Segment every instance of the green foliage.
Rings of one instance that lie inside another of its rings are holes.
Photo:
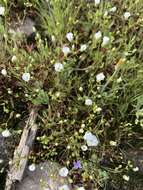
[[[6,16],[1,17],[0,24],[0,32],[2,35],[0,65],[0,70],[6,69],[7,75],[0,74],[0,108],[4,116],[0,121],[2,125],[2,131],[8,126],[11,130],[15,124],[27,114],[27,110],[34,105],[42,105],[38,117],[39,131],[37,135],[36,146],[32,156],[38,161],[50,159],[56,160],[66,166],[70,169],[70,176],[74,185],[78,181],[88,189],[88,183],[92,184],[95,188],[105,189],[110,184],[117,189],[124,189],[128,182],[122,177],[125,175],[130,176],[129,184],[134,176],[134,163],[129,163],[124,157],[124,151],[134,147],[139,150],[142,145],[142,139],[141,135],[143,128],[143,65],[142,34],[143,24],[142,26],[143,7],[142,0],[134,1],[103,1],[96,7],[94,3],[82,0],[78,1],[64,0],[51,0],[47,1],[43,0],[31,0],[26,1],[18,1],[17,6],[14,1],[9,1]],[[18,12],[16,19],[20,19],[21,15],[32,15],[36,21],[35,36],[30,43],[24,36],[20,37],[16,34],[9,33],[7,29],[9,26],[14,13],[12,10],[21,7],[23,12]],[[82,150],[83,145],[88,145],[83,136],[89,131],[96,137],[99,142],[98,146],[92,147],[88,146],[86,151]],[[80,160],[82,165],[82,169],[74,171],[73,166],[73,161]],[[28,80],[22,79],[25,73],[30,75]],[[125,12],[130,12],[131,14],[128,19],[125,19]],[[67,36],[70,32],[74,36],[70,41]],[[19,119],[16,119],[16,113],[22,113]],[[67,55],[62,48],[69,48]],[[110,9],[114,7],[117,8],[115,12]],[[101,36],[96,36],[100,30]],[[103,43],[105,38],[109,42]]]

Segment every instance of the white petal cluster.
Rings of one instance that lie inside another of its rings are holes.
[[[67,176],[69,172],[69,170],[65,167],[61,168],[59,171],[59,175],[63,177],[67,177]]]
[[[99,5],[101,1],[99,0],[95,0],[95,5]]]
[[[109,11],[114,13],[115,12],[117,11],[117,7],[115,6],[111,8],[110,9]]]
[[[124,15],[124,19],[127,20],[128,20],[131,15],[131,13],[129,12],[125,12]]]
[[[17,61],[17,57],[15,55],[11,57],[13,58],[11,59],[12,63],[13,63]]]
[[[107,36],[105,36],[103,37],[102,46],[105,46],[109,44],[110,40],[111,39]]]
[[[54,64],[55,71],[57,72],[61,72],[64,68],[63,64],[59,62],[58,62]]]
[[[117,146],[117,142],[113,141],[110,141],[110,145],[113,146]]]
[[[102,72],[96,75],[96,81],[99,82],[100,82],[105,79],[105,76],[103,72]]]
[[[123,175],[123,179],[126,181],[129,181],[130,177],[126,175]]]
[[[55,63],[54,67],[56,72],[61,72],[64,68],[63,64],[59,62]]]
[[[87,49],[87,45],[85,44],[81,44],[80,49],[81,52],[85,51]]]
[[[5,13],[5,7],[1,6],[0,7],[0,14],[2,17]]]
[[[66,57],[70,52],[71,52],[69,47],[65,46],[62,48],[62,51]]]
[[[89,131],[87,131],[84,136],[85,137],[83,137],[89,147],[92,146],[90,147],[94,146],[97,146],[99,143],[99,141],[95,135],[94,135]]]
[[[7,73],[6,69],[2,69],[1,72],[2,75],[5,76],[7,75]]]
[[[29,82],[30,78],[30,73],[23,73],[22,78],[22,80],[26,81],[24,82]]]
[[[11,136],[11,134],[9,130],[7,129],[3,131],[2,134],[3,137],[7,137]]]
[[[90,98],[87,98],[85,101],[85,105],[90,106],[94,103],[93,102]]]
[[[94,38],[97,40],[101,39],[102,35],[101,31],[99,31],[94,34]]]
[[[68,41],[72,42],[73,41],[73,37],[74,37],[72,32],[70,32],[66,34],[66,39],[67,37]]]
[[[35,164],[31,164],[31,166],[30,164],[28,168],[29,170],[30,171],[35,171],[36,167]]]
[[[88,149],[89,148],[85,145],[82,145],[81,147],[82,151],[87,151]]]

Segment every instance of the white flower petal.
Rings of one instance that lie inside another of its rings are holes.
[[[93,102],[91,99],[87,98],[85,101],[85,105],[90,106],[94,103]]]
[[[73,34],[74,33],[70,32],[66,34],[66,38],[71,42],[73,39]]]
[[[62,63],[58,62],[57,63],[56,62],[54,66],[55,70],[55,71],[60,72],[64,69],[64,67]]]
[[[22,78],[25,82],[28,82],[30,79],[30,73],[23,73]]]
[[[110,8],[110,10],[108,11],[112,12],[116,12],[117,8],[115,5],[114,7]]]
[[[65,167],[61,168],[59,171],[59,175],[63,177],[67,177],[67,176],[69,172],[69,170]]]
[[[105,46],[109,44],[110,40],[111,39],[107,36],[104,36],[103,38],[102,45]]]
[[[5,161],[3,159],[0,159],[0,164],[1,164]]]
[[[123,175],[123,179],[126,181],[129,181],[130,177],[126,175]]]
[[[5,13],[5,7],[0,6],[0,14],[2,17]]]
[[[95,5],[99,5],[100,4],[100,0],[95,0]]]
[[[66,57],[70,52],[71,52],[69,47],[65,46],[62,48],[62,51]]]
[[[87,151],[88,149],[89,148],[85,145],[82,145],[81,147],[82,151]]]
[[[3,131],[2,134],[3,137],[7,137],[11,136],[11,134],[9,130],[7,129]]]
[[[99,82],[105,79],[105,76],[103,72],[102,72],[96,75],[96,81]]]
[[[113,141],[111,141],[109,142],[111,146],[117,146],[117,142]]]
[[[7,73],[6,69],[2,69],[1,72],[2,75],[5,76],[7,75]]]
[[[122,82],[122,78],[120,76],[117,80],[117,83],[121,83]]]
[[[52,42],[55,42],[56,40],[54,35],[52,35],[51,38]]]
[[[11,59],[12,63],[13,63],[17,61],[17,57],[15,55],[11,57],[13,58]]]
[[[29,165],[28,169],[31,171],[35,171],[36,167],[35,164],[30,164],[32,165]]]
[[[139,167],[134,167],[136,168],[133,168],[134,173],[135,172],[139,171]]]
[[[94,38],[97,40],[101,39],[102,35],[101,31],[99,31],[94,34]]]
[[[100,143],[99,142],[96,136],[94,135],[89,131],[87,131],[84,136],[84,138],[83,136],[84,140],[86,140],[87,145],[90,146],[96,146]]]
[[[125,12],[124,15],[125,20],[129,20],[127,19],[131,16],[130,12]]]
[[[80,49],[81,52],[85,51],[87,49],[87,45],[85,44],[81,44]]]

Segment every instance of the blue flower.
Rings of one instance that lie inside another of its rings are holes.
[[[77,169],[81,169],[82,168],[81,163],[79,160],[77,161],[76,161],[73,163],[74,167],[72,168]]]

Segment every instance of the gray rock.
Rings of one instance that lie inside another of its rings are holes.
[[[14,150],[13,146],[14,148],[14,143],[13,139],[10,138],[12,137],[4,138],[0,133],[0,160],[3,160],[3,162],[1,163],[8,164],[9,159],[12,158],[13,150]]]
[[[31,19],[32,18],[26,17],[23,23],[20,24],[19,27],[17,27],[16,31],[23,34],[27,36],[30,36],[33,32],[33,27],[35,26],[35,22]]]
[[[59,174],[60,165],[54,162],[52,162],[48,161],[48,162],[41,163],[38,165],[36,165],[36,169],[33,171],[29,171],[28,168],[27,168],[24,176],[22,182],[16,185],[16,190],[59,190],[60,187],[66,184],[67,186],[68,184],[69,189],[72,190],[72,189],[68,181],[67,177],[61,177]]]

